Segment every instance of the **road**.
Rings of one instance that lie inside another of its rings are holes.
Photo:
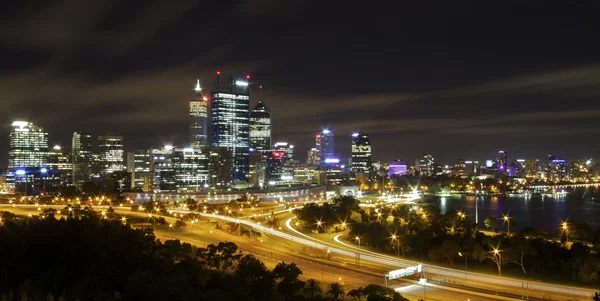
[[[179,239],[200,246],[221,241],[233,241],[242,249],[255,254],[271,267],[280,261],[295,262],[304,272],[304,277],[320,279],[325,283],[336,281],[342,282],[349,288],[375,283],[383,284],[383,275],[386,271],[418,264],[419,263],[373,252],[352,245],[344,244],[337,238],[336,242],[321,241],[301,233],[290,226],[291,219],[285,220],[286,229],[290,234],[263,226],[249,220],[212,214],[199,214],[205,218],[237,223],[258,231],[265,235],[258,239],[229,234],[215,229],[212,223],[205,222],[189,227],[185,231],[179,232],[157,229],[156,233],[159,238]],[[446,283],[435,283],[433,275],[441,275],[450,279],[465,279],[465,271],[427,265],[426,269],[430,280],[426,287],[416,283],[416,279],[403,279],[399,281],[392,281],[388,283],[404,295],[413,298],[422,298],[427,293],[427,300],[519,300],[514,298],[478,293],[480,287],[498,291],[511,288],[516,297],[523,293],[537,297],[552,296],[554,300],[589,300],[589,296],[593,291],[588,289],[531,282],[527,282],[527,289],[523,290],[520,286],[523,280],[472,273],[467,273],[468,282],[453,286]],[[19,205],[8,209],[14,213],[26,216],[37,211],[35,206],[28,205]],[[130,211],[127,207],[114,207],[119,214],[147,218],[147,213]],[[333,254],[332,258],[314,258],[328,251]],[[356,254],[360,254],[359,266],[355,260]],[[283,213],[289,210],[281,210],[277,213]],[[54,207],[64,208],[64,206],[47,206]],[[515,288],[517,281],[519,286]]]

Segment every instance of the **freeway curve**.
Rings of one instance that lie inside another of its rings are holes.
[[[388,265],[395,268],[400,268],[417,265],[419,262],[401,259],[389,255],[385,255],[344,244],[344,248],[337,247],[336,245],[313,238],[297,231],[290,225],[291,219],[286,220],[287,227],[294,232],[297,236],[282,232],[268,227],[262,226],[248,220],[212,214],[199,213],[200,215],[209,218],[215,218],[234,223],[239,223],[257,230],[304,245],[329,251],[335,254],[352,257],[360,253],[360,259],[371,262]],[[503,277],[499,277],[476,273],[466,272],[467,278],[474,279],[478,282],[494,285],[500,285],[520,289],[526,289],[589,298],[594,291],[590,289],[577,287],[549,284],[544,283]],[[460,279],[465,277],[465,272],[461,271],[427,264],[426,268],[427,272],[443,276],[456,278]]]

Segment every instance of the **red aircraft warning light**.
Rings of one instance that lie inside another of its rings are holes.
[[[218,75],[220,75],[221,74],[219,70],[217,70],[216,73]]]

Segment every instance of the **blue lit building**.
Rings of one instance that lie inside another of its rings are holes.
[[[316,146],[318,150],[321,164],[323,163],[328,159],[334,158],[334,135],[332,131],[328,129],[324,129],[320,134],[317,134]]]
[[[249,122],[249,84],[247,80],[235,80],[230,76],[221,76],[220,72],[217,72],[217,77],[215,81],[211,95],[212,147],[223,147],[229,149],[232,155],[232,180],[243,181],[248,181],[249,173],[249,146],[250,148],[249,133],[250,129]]]

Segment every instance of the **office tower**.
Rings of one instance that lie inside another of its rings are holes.
[[[315,157],[317,162],[318,162],[317,164],[321,162],[321,133],[317,133],[315,139]]]
[[[506,152],[501,150],[501,151],[498,152],[498,155],[496,161],[496,167],[500,173],[504,173],[504,174],[508,173],[508,156]]]
[[[250,169],[249,185],[254,186],[264,187],[266,182],[266,152],[262,153],[257,151],[251,151],[250,155],[249,163]]]
[[[288,142],[277,142],[273,145],[272,150],[278,152],[284,152],[285,154],[285,162],[293,160],[294,146],[293,144],[289,144]]]
[[[89,133],[79,132],[74,132],[72,140],[72,153],[73,175],[73,184],[80,189],[82,188],[82,184],[91,180],[92,168],[92,137]]]
[[[202,95],[199,80],[198,80],[195,88],[194,99],[189,101],[189,143],[192,148],[200,149],[207,145],[207,135],[208,103],[208,99]]]
[[[67,185],[72,183],[73,177],[73,166],[72,161],[69,154],[64,152],[59,145],[55,145],[48,153],[48,160],[47,169],[58,172],[60,179],[61,185]]]
[[[250,139],[250,147],[261,153],[265,153],[270,150],[271,144],[271,115],[270,111],[263,102],[261,99],[258,103],[250,113],[249,117],[250,131],[249,135]]]
[[[126,163],[127,172],[130,173],[131,181],[131,187],[133,191],[142,192],[147,192],[151,190],[153,178],[153,174],[151,171],[151,156],[149,150],[135,150],[137,151],[127,152],[127,156]]]
[[[564,180],[567,176],[567,161],[563,159],[553,156],[552,161],[549,163],[547,177],[555,181],[560,181]]]
[[[430,177],[435,175],[435,170],[434,159],[431,154],[424,153],[422,159],[416,159],[415,162],[415,168],[419,173],[421,176]]]
[[[225,147],[231,152],[232,158],[232,172],[231,176],[232,180],[248,181],[249,165],[249,86],[248,81],[240,80],[235,80],[230,76],[221,76],[219,71],[213,87],[211,102],[212,140],[212,147]]]
[[[319,164],[319,152],[316,148],[311,148],[308,152],[307,154],[307,158],[306,163],[311,164]]]
[[[351,168],[354,173],[369,173],[371,169],[371,146],[368,135],[364,133],[353,133],[351,139],[352,143],[351,152]]]
[[[112,173],[116,171],[121,171],[125,170],[124,161],[123,138],[122,136],[117,136],[113,134],[106,134],[98,137],[99,145],[100,173],[101,174],[107,174]]]
[[[401,176],[403,176],[407,174],[409,168],[408,163],[398,160],[397,160],[390,162],[388,165],[388,175],[390,178],[396,176],[396,177]]]
[[[275,184],[281,180],[283,166],[285,159],[285,152],[277,151],[272,151],[267,153],[267,160],[266,158],[267,163],[266,174],[267,179],[266,179],[269,186],[277,185]]]
[[[317,143],[320,157],[320,162],[324,162],[328,159],[334,158],[334,135],[332,131],[328,129],[324,129],[321,133],[317,135],[319,142]]]
[[[173,153],[173,146],[166,146],[161,148],[150,148],[149,152],[150,154],[150,169],[153,173],[152,186],[151,190],[156,193],[163,192],[172,192],[176,191],[176,177],[171,158]]]
[[[10,134],[10,143],[8,169],[13,169],[19,167],[45,167],[47,164],[48,140],[48,134],[41,128],[36,126],[32,123],[24,121],[16,121],[12,123],[12,130]]]
[[[171,164],[175,174],[175,184],[177,192],[197,192],[209,187],[208,186],[209,178],[209,165],[208,158],[205,153],[197,149],[189,148],[174,148],[171,157]]]
[[[228,187],[231,183],[232,168],[233,162],[232,154],[229,148],[223,147],[212,147],[209,152],[208,161],[209,159],[209,164],[210,186],[219,189]]]

